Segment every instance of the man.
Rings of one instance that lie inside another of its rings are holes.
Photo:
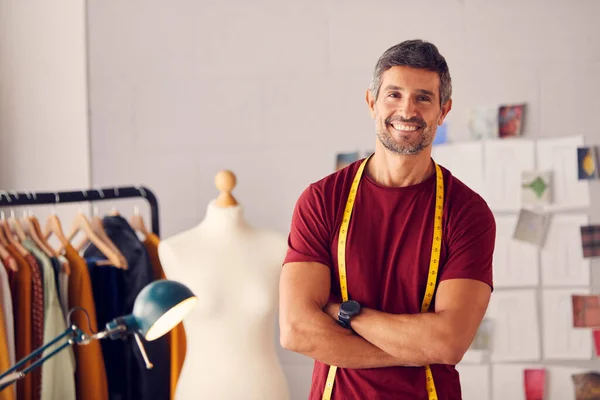
[[[280,290],[280,333],[282,347],[315,359],[310,400],[328,398],[327,386],[333,400],[362,399],[429,399],[452,400],[461,399],[459,376],[455,368],[472,341],[485,313],[492,290],[492,261],[495,239],[495,220],[485,201],[447,170],[437,166],[431,158],[431,149],[437,126],[442,124],[451,107],[451,80],[446,62],[433,44],[413,39],[389,48],[379,59],[366,98],[377,132],[375,152],[366,162],[362,176],[358,175],[363,159],[312,184],[302,193],[295,207],[289,238],[289,248],[281,275]],[[345,256],[345,280],[349,301],[342,308],[338,248]],[[436,224],[436,201],[444,201],[440,205],[441,236]],[[359,185],[349,203],[352,183],[356,177]],[[330,366],[337,367],[331,380]],[[425,379],[428,367],[433,379]],[[438,173],[444,185],[439,190]],[[340,231],[348,237],[340,241]],[[427,282],[431,274],[435,283]],[[350,205],[350,219],[346,209]]]

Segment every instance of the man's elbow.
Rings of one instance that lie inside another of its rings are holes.
[[[308,338],[310,337],[300,323],[292,320],[293,321],[288,321],[280,322],[280,343],[283,348],[290,351],[305,354],[309,348]]]
[[[449,338],[443,341],[438,348],[438,353],[436,358],[438,358],[437,363],[449,365],[457,365],[462,359],[468,347],[466,347],[459,341]]]
[[[299,348],[297,330],[294,324],[288,323],[280,323],[280,343],[283,348],[287,350],[296,352]]]

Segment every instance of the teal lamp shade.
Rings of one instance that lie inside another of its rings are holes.
[[[197,301],[196,297],[188,287],[178,282],[170,280],[159,280],[151,283],[142,289],[136,298],[131,316],[135,321],[137,331],[140,332],[147,341],[151,341],[159,338],[174,328],[191,310]]]

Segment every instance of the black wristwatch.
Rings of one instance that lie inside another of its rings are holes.
[[[352,329],[350,321],[352,317],[353,317],[360,313],[361,305],[357,302],[353,300],[351,300],[341,303],[338,314],[338,323],[342,326],[347,329]]]

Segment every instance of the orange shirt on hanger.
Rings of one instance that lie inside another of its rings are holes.
[[[108,400],[108,385],[102,349],[99,341],[93,341],[86,345],[75,347],[76,365],[76,384],[77,400]],[[89,315],[91,327],[94,332],[98,331],[96,311],[88,268],[86,263],[71,245],[66,245],[65,254],[71,268],[68,284],[69,309],[76,307],[83,307]],[[71,316],[73,322],[83,331],[88,334],[93,333],[88,331],[88,322],[84,312],[76,311]]]
[[[18,271],[12,273],[11,285],[15,331],[15,350],[16,360],[20,360],[28,355],[33,351],[32,344],[32,273],[31,268],[26,260],[13,245],[9,244],[6,248],[11,255],[16,260],[18,267]],[[30,373],[17,382],[17,400],[29,400],[34,399],[33,388],[33,375]],[[23,368],[29,367],[30,361],[23,366]]]
[[[9,359],[8,341],[4,312],[2,308],[0,308],[0,373],[8,370],[11,366],[10,357]],[[15,397],[14,384],[0,391],[0,400],[14,400],[17,398]],[[4,268],[1,266],[0,264],[0,268]]]
[[[176,386],[184,363],[187,346],[186,334],[183,323],[179,323],[172,331],[167,334],[170,349],[171,367],[170,385],[171,391],[171,399],[174,399]],[[148,252],[152,264],[154,280],[166,279],[164,271],[162,267],[158,253],[158,247],[160,240],[157,235],[150,233],[143,242]]]

